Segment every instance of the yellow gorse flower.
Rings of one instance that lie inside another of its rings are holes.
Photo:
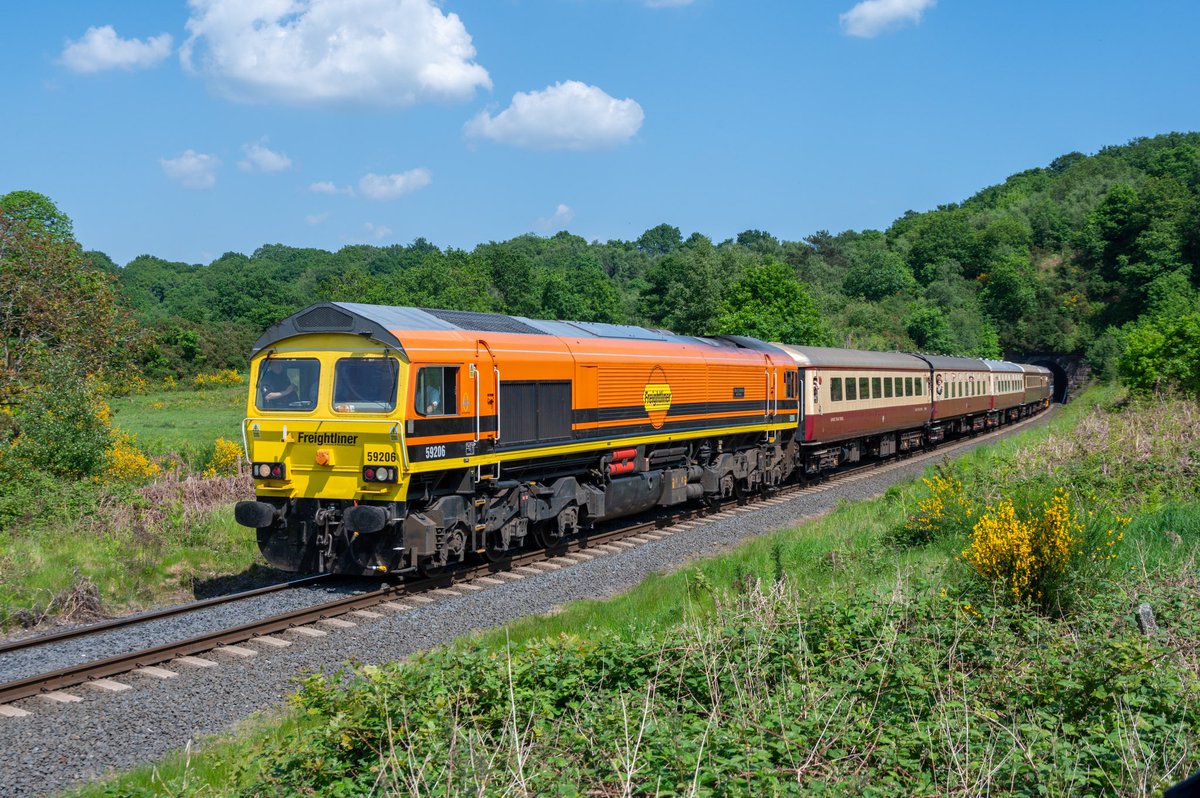
[[[962,553],[963,558],[979,575],[1002,586],[1015,602],[1037,602],[1045,599],[1045,586],[1066,572],[1083,539],[1083,526],[1069,502],[1070,494],[1060,488],[1049,501],[1044,502],[1040,513],[1034,513],[1028,518],[1020,518],[1010,498],[1005,498],[987,508],[973,527],[971,543]]]
[[[962,483],[953,477],[938,473],[931,478],[922,480],[930,492],[930,496],[918,502],[916,511],[907,522],[909,530],[921,538],[931,538],[951,527],[966,524],[972,516],[974,511],[973,504],[964,492]]]
[[[105,474],[111,480],[125,482],[139,482],[154,478],[161,473],[161,467],[137,448],[136,436],[122,431],[117,431],[111,446],[106,453],[106,465]]]
[[[220,437],[214,443],[214,452],[203,472],[203,476],[207,478],[240,474],[241,464],[243,460],[243,450],[239,443]]]
[[[240,385],[244,383],[244,379],[241,373],[233,369],[225,369],[214,373],[197,375],[193,380],[194,386],[199,388]]]

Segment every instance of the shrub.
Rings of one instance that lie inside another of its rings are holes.
[[[233,369],[227,369],[207,374],[199,374],[193,380],[193,385],[197,388],[207,388],[242,385],[245,381],[243,375],[239,372]]]
[[[909,515],[903,528],[893,535],[895,542],[905,545],[922,545],[939,538],[967,533],[971,528],[971,521],[974,511],[973,503],[964,491],[963,483],[949,470],[939,466],[932,478],[921,480],[929,491],[929,496],[918,501],[916,510]]]
[[[94,380],[77,374],[72,366],[64,362],[53,362],[46,365],[37,384],[29,390],[14,421],[16,436],[9,451],[9,456],[38,471],[65,478],[81,478],[98,474],[104,466],[106,453],[113,442],[109,407],[101,397]]]
[[[143,482],[158,476],[162,468],[137,447],[136,435],[118,430],[115,435],[112,445],[106,453],[106,461],[105,476],[112,481],[121,482]]]
[[[219,436],[214,443],[213,451],[203,472],[203,477],[212,478],[219,476],[232,476],[240,473],[244,455],[241,445]]]
[[[986,508],[973,527],[971,541],[961,555],[974,576],[996,591],[998,597],[1012,603],[1031,605],[1044,610],[1063,607],[1063,590],[1074,577],[1082,577],[1086,571],[1097,571],[1115,559],[1129,519],[1118,516],[1105,525],[1106,514],[1093,509],[1082,515],[1065,489],[1057,488],[1048,500],[1027,502],[1020,507],[1009,497],[1004,497]]]

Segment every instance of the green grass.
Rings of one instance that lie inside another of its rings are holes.
[[[778,531],[746,542],[725,555],[699,560],[671,574],[653,575],[628,592],[609,599],[573,602],[554,615],[529,617],[485,634],[485,644],[502,646],[506,637],[518,642],[570,633],[614,632],[633,635],[647,628],[663,628],[682,621],[685,610],[692,613],[714,606],[711,599],[700,606],[686,599],[705,592],[696,585],[726,588],[747,577],[771,578],[781,569],[793,585],[808,594],[848,594],[864,588],[877,589],[892,582],[900,572],[933,572],[961,550],[961,541],[945,540],[920,548],[894,550],[881,545],[888,532],[900,525],[922,489],[920,479],[894,485],[883,497],[871,501],[841,504],[835,512],[797,528]],[[1007,461],[1017,449],[1030,447],[1052,436],[1067,433],[1095,408],[1111,402],[1120,394],[1115,388],[1099,386],[1058,411],[1049,422],[999,442],[979,447],[954,460],[965,470],[984,475],[999,462]]]
[[[253,534],[234,522],[231,503],[187,511],[180,504],[147,525],[134,508],[123,508],[123,515],[100,526],[87,518],[73,520],[53,530],[38,529],[0,535],[0,629],[47,613],[71,609],[61,605],[64,596],[92,584],[105,612],[127,612],[192,598],[194,582],[242,573],[261,561]]]
[[[178,455],[190,465],[201,463],[211,451],[214,440],[219,437],[237,441],[241,440],[240,424],[245,415],[246,393],[245,385],[197,390],[160,391],[146,394],[114,398],[110,403],[116,427],[137,435],[138,445],[152,455]]]

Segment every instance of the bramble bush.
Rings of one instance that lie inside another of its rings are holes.
[[[604,633],[590,640],[569,634],[495,649],[474,642],[417,655],[407,663],[356,666],[338,674],[309,676],[294,699],[303,719],[288,733],[256,750],[237,794],[366,796],[383,794],[496,795],[699,795],[861,794],[877,796],[1000,794],[1147,794],[1192,769],[1200,736],[1200,684],[1191,675],[1189,658],[1172,652],[1175,644],[1200,633],[1200,618],[1188,579],[1161,585],[1148,598],[1171,615],[1171,638],[1147,640],[1128,616],[1114,629],[1112,608],[1101,600],[1073,622],[1043,618],[1021,605],[994,604],[971,613],[929,584],[907,584],[902,599],[879,597],[867,591],[817,602],[786,583],[757,587],[721,603],[710,620],[633,636]]]

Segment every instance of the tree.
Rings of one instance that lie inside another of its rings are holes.
[[[739,233],[736,238],[737,244],[761,256],[768,256],[777,258],[783,253],[779,240],[766,231],[751,229]]]
[[[0,196],[0,214],[6,215],[11,220],[24,222],[27,226],[30,234],[39,237],[43,236],[58,242],[73,242],[73,226],[69,217],[64,213],[45,195],[33,191],[19,190]]]
[[[642,312],[651,323],[686,335],[707,335],[713,333],[720,300],[721,285],[719,271],[719,260],[716,250],[708,239],[689,240],[689,245],[662,257],[646,274],[647,286],[641,294]]]
[[[1018,255],[1011,255],[994,265],[992,271],[986,275],[986,283],[981,292],[980,298],[988,313],[1001,324],[1011,327],[1019,324],[1034,311],[1036,298],[1034,283],[1035,278],[1024,258]]]
[[[1179,391],[1200,399],[1200,313],[1194,312],[1188,315],[1156,317],[1145,320],[1129,331],[1125,339],[1126,349],[1119,362],[1119,372],[1124,382],[1137,392],[1148,392],[1162,389]]]
[[[883,235],[876,231],[867,231],[856,241],[851,253],[851,267],[843,283],[844,293],[874,301],[913,289],[916,284],[911,272],[900,255],[888,249]]]
[[[724,292],[717,327],[722,334],[751,336],[768,341],[800,345],[828,345],[829,337],[815,305],[805,286],[799,282],[791,268],[780,261],[771,260],[751,267]]]
[[[950,354],[955,352],[955,346],[948,321],[942,311],[932,307],[918,308],[909,318],[906,326],[908,332],[920,351],[935,354]]]
[[[0,211],[0,350],[3,372],[0,376],[0,402],[17,403],[36,381],[34,364],[46,355],[73,361],[84,375],[102,376],[106,370],[127,355],[123,345],[133,337],[118,306],[113,277],[92,267],[83,257],[78,244],[46,234],[46,228]]]
[[[647,230],[637,240],[636,245],[639,250],[650,255],[665,255],[681,247],[683,243],[681,232],[678,228],[664,223]]]

